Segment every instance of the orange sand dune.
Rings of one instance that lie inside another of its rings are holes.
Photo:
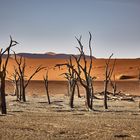
[[[61,69],[53,67],[57,64],[61,63],[65,63],[66,61],[66,59],[55,59],[37,58],[26,58],[26,76],[29,77],[35,69],[36,67],[40,65],[51,68],[49,71],[49,79],[52,80],[65,80],[63,76],[61,74],[65,72],[66,72],[66,67],[62,67]],[[122,79],[129,79],[134,80],[138,79],[138,73],[139,75],[138,67],[140,67],[140,59],[117,59],[115,68],[114,73],[116,77],[117,80]],[[93,59],[93,64],[92,75],[97,77],[96,81],[97,80],[104,80],[105,76],[104,77],[105,71],[105,65],[106,59]],[[12,58],[10,58],[8,65],[8,69],[7,67],[8,73],[8,78],[13,72],[15,64],[16,66],[14,59]],[[45,75],[46,71],[46,69],[44,69],[36,75],[33,79],[34,80],[43,80],[43,75]],[[111,60],[111,65],[109,66],[112,66],[114,60]]]

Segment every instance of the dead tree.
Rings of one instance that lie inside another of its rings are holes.
[[[65,77],[68,81],[68,95],[70,99],[69,102],[70,107],[73,108],[74,108],[74,99],[75,91],[77,84],[77,79],[75,77],[75,73],[72,72],[72,74],[68,73],[64,73],[65,75]],[[81,96],[79,94],[81,93],[78,93],[78,96]],[[79,86],[78,87],[79,89]]]
[[[26,101],[26,93],[25,91],[32,78],[40,71],[43,69],[44,69],[44,67],[38,66],[36,69],[28,79],[26,79],[25,71],[26,67],[25,57],[24,59],[21,55],[18,60],[16,53],[14,52],[15,59],[17,66],[16,70],[19,78],[19,101],[27,102]]]
[[[70,97],[69,104],[71,108],[74,108],[74,97],[76,84],[76,79],[72,78],[74,79],[71,79],[71,86]]]
[[[76,86],[78,85],[77,82],[78,79],[76,74],[75,73],[71,68],[67,66],[68,70],[69,79],[68,77],[69,81],[70,89],[69,87],[70,91],[69,90],[70,94],[70,97],[69,104],[72,109],[74,106],[74,98]],[[73,65],[71,57],[70,58],[68,63],[70,66],[74,66]],[[78,94],[80,94],[79,92]]]
[[[48,102],[48,104],[51,104],[49,93],[49,86],[48,75],[48,71],[47,71],[45,76],[43,77],[46,91]]]
[[[65,76],[63,77],[67,80],[68,84],[68,89],[67,87],[68,91],[66,95],[70,96],[71,92],[71,85],[72,75],[73,75],[71,70],[68,66],[67,69],[68,72],[60,74]],[[69,62],[71,62],[71,56],[69,61],[66,62],[69,64],[73,64]]]
[[[77,92],[78,98],[82,97],[80,96],[80,92],[78,82],[78,78],[76,74],[74,73],[75,72],[70,69],[72,68],[67,67],[68,72],[63,74],[65,74],[65,77],[68,81],[68,94],[69,96],[72,90],[74,88],[72,87],[77,88]],[[70,55],[69,61],[67,63],[72,66],[73,66],[72,61],[72,59]],[[73,87],[73,81],[75,85]],[[74,90],[75,92],[75,89]]]
[[[18,97],[17,98],[17,102],[18,101],[20,100],[20,96],[19,91],[20,93],[19,84],[19,79],[20,81],[18,73],[16,68],[14,66],[14,71],[12,75],[11,74],[11,78],[7,78],[12,82],[14,89],[14,96]]]
[[[65,74],[65,79],[67,79],[67,91],[66,96],[70,96],[71,86],[71,82],[69,81],[71,81],[69,77],[69,74],[68,76],[66,72]]]
[[[107,100],[108,86],[108,84],[111,78],[113,71],[114,71],[115,63],[116,60],[115,59],[112,67],[108,67],[110,66],[110,61],[113,55],[112,53],[109,58],[106,62],[105,73],[104,87],[104,105],[105,109],[108,109]]]
[[[64,76],[66,80],[67,78],[68,84],[68,96],[70,97],[69,104],[72,109],[74,106],[74,101],[75,89],[77,86],[78,97],[80,97],[79,88],[78,83],[77,85],[77,80],[78,80],[77,76],[71,68],[67,66],[67,71],[69,72],[65,73],[61,74],[62,76],[64,74],[66,76]],[[70,57],[68,62],[67,60],[67,64],[71,66],[73,66],[71,57]]]
[[[1,113],[3,114],[7,114],[6,105],[5,90],[5,81],[6,75],[7,65],[9,60],[11,47],[12,47],[18,44],[16,41],[12,40],[12,38],[10,35],[10,43],[8,47],[3,51],[1,48],[0,53],[0,103]],[[5,57],[5,61],[4,63],[3,58],[4,54],[6,58]]]
[[[115,97],[117,89],[117,85],[115,75],[113,76],[113,80],[110,79],[110,84],[113,90],[113,94]]]
[[[92,36],[90,32],[89,33],[90,36],[89,41],[89,46],[90,56],[88,57],[85,55],[84,50],[83,44],[81,42],[81,36],[78,40],[77,36],[76,39],[80,47],[77,47],[77,50],[78,48],[80,54],[79,55],[78,57],[74,56],[74,55],[72,56],[74,59],[76,63],[76,67],[75,65],[70,65],[69,63],[59,64],[55,65],[58,66],[64,66],[64,65],[70,68],[73,72],[74,73],[75,73],[78,79],[78,80],[84,88],[86,92],[86,105],[88,109],[93,109],[93,83],[92,85],[93,79],[91,75],[92,63],[93,56],[92,58],[92,53],[91,42]],[[87,63],[87,62],[89,59],[89,67]],[[83,66],[81,62],[85,63],[83,64]]]
[[[78,98],[81,98],[79,86],[78,82],[78,78],[76,81],[76,86]]]

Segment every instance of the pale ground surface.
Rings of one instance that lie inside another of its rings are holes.
[[[69,101],[67,96],[64,96],[64,93],[67,91],[64,83],[62,84],[56,83],[54,87],[51,85],[50,91],[51,95],[51,101],[52,101],[51,105],[48,105],[46,95],[41,94],[36,90],[37,86],[29,87],[27,97],[27,103],[20,103],[15,101],[16,97],[10,95],[6,96],[7,100],[8,113],[6,116],[2,115],[0,117],[0,139],[3,140],[78,140],[83,139],[83,140],[87,139],[92,140],[117,140],[121,139],[126,140],[126,139],[130,140],[134,139],[139,140],[140,138],[140,117],[139,104],[140,98],[135,96],[134,101],[125,100],[121,100],[120,101],[121,97],[115,97],[109,96],[115,100],[109,100],[108,104],[109,106],[108,111],[104,111],[103,104],[103,100],[94,100],[94,107],[95,111],[87,111],[84,104],[85,104],[84,90],[82,90],[82,98],[75,97],[75,101],[74,103],[75,107],[72,111],[69,107],[68,103]],[[31,91],[31,89],[36,91],[33,94]],[[98,94],[98,98],[102,98],[102,96]],[[43,88],[40,84],[39,88]]]

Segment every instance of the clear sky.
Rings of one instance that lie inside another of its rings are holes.
[[[140,57],[140,0],[0,0],[0,47],[8,46],[9,39],[9,35],[12,35],[13,38],[21,44],[13,49],[17,52],[22,52],[43,53],[52,51],[58,53],[77,53],[76,46],[78,45],[74,37],[82,35],[83,39],[83,44],[87,47],[88,37],[88,31],[92,32],[93,38],[92,42],[93,52],[94,57],[107,57],[113,52],[115,57],[128,58]],[[88,52],[86,47],[84,51]]]

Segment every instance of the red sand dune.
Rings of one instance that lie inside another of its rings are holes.
[[[41,65],[47,67],[51,68],[49,71],[49,79],[52,80],[65,80],[63,76],[61,74],[65,72],[66,72],[66,67],[61,67],[61,69],[53,67],[57,64],[64,63],[66,62],[66,59],[46,58],[26,58],[26,75],[27,77],[30,76],[37,66]],[[117,80],[123,79],[128,80],[134,80],[138,79],[138,77],[139,73],[138,68],[140,65],[140,59],[117,59],[115,67],[114,72],[115,75]],[[97,80],[104,80],[105,76],[104,77],[105,71],[105,65],[106,59],[93,59],[93,64],[92,75],[97,77],[96,81]],[[10,58],[8,65],[8,76],[13,73],[14,67],[16,64],[15,65],[15,60],[12,58]],[[34,80],[43,80],[43,75],[45,75],[46,69],[44,69],[36,75],[33,79]],[[112,66],[114,60],[111,60],[111,62],[110,66]]]

